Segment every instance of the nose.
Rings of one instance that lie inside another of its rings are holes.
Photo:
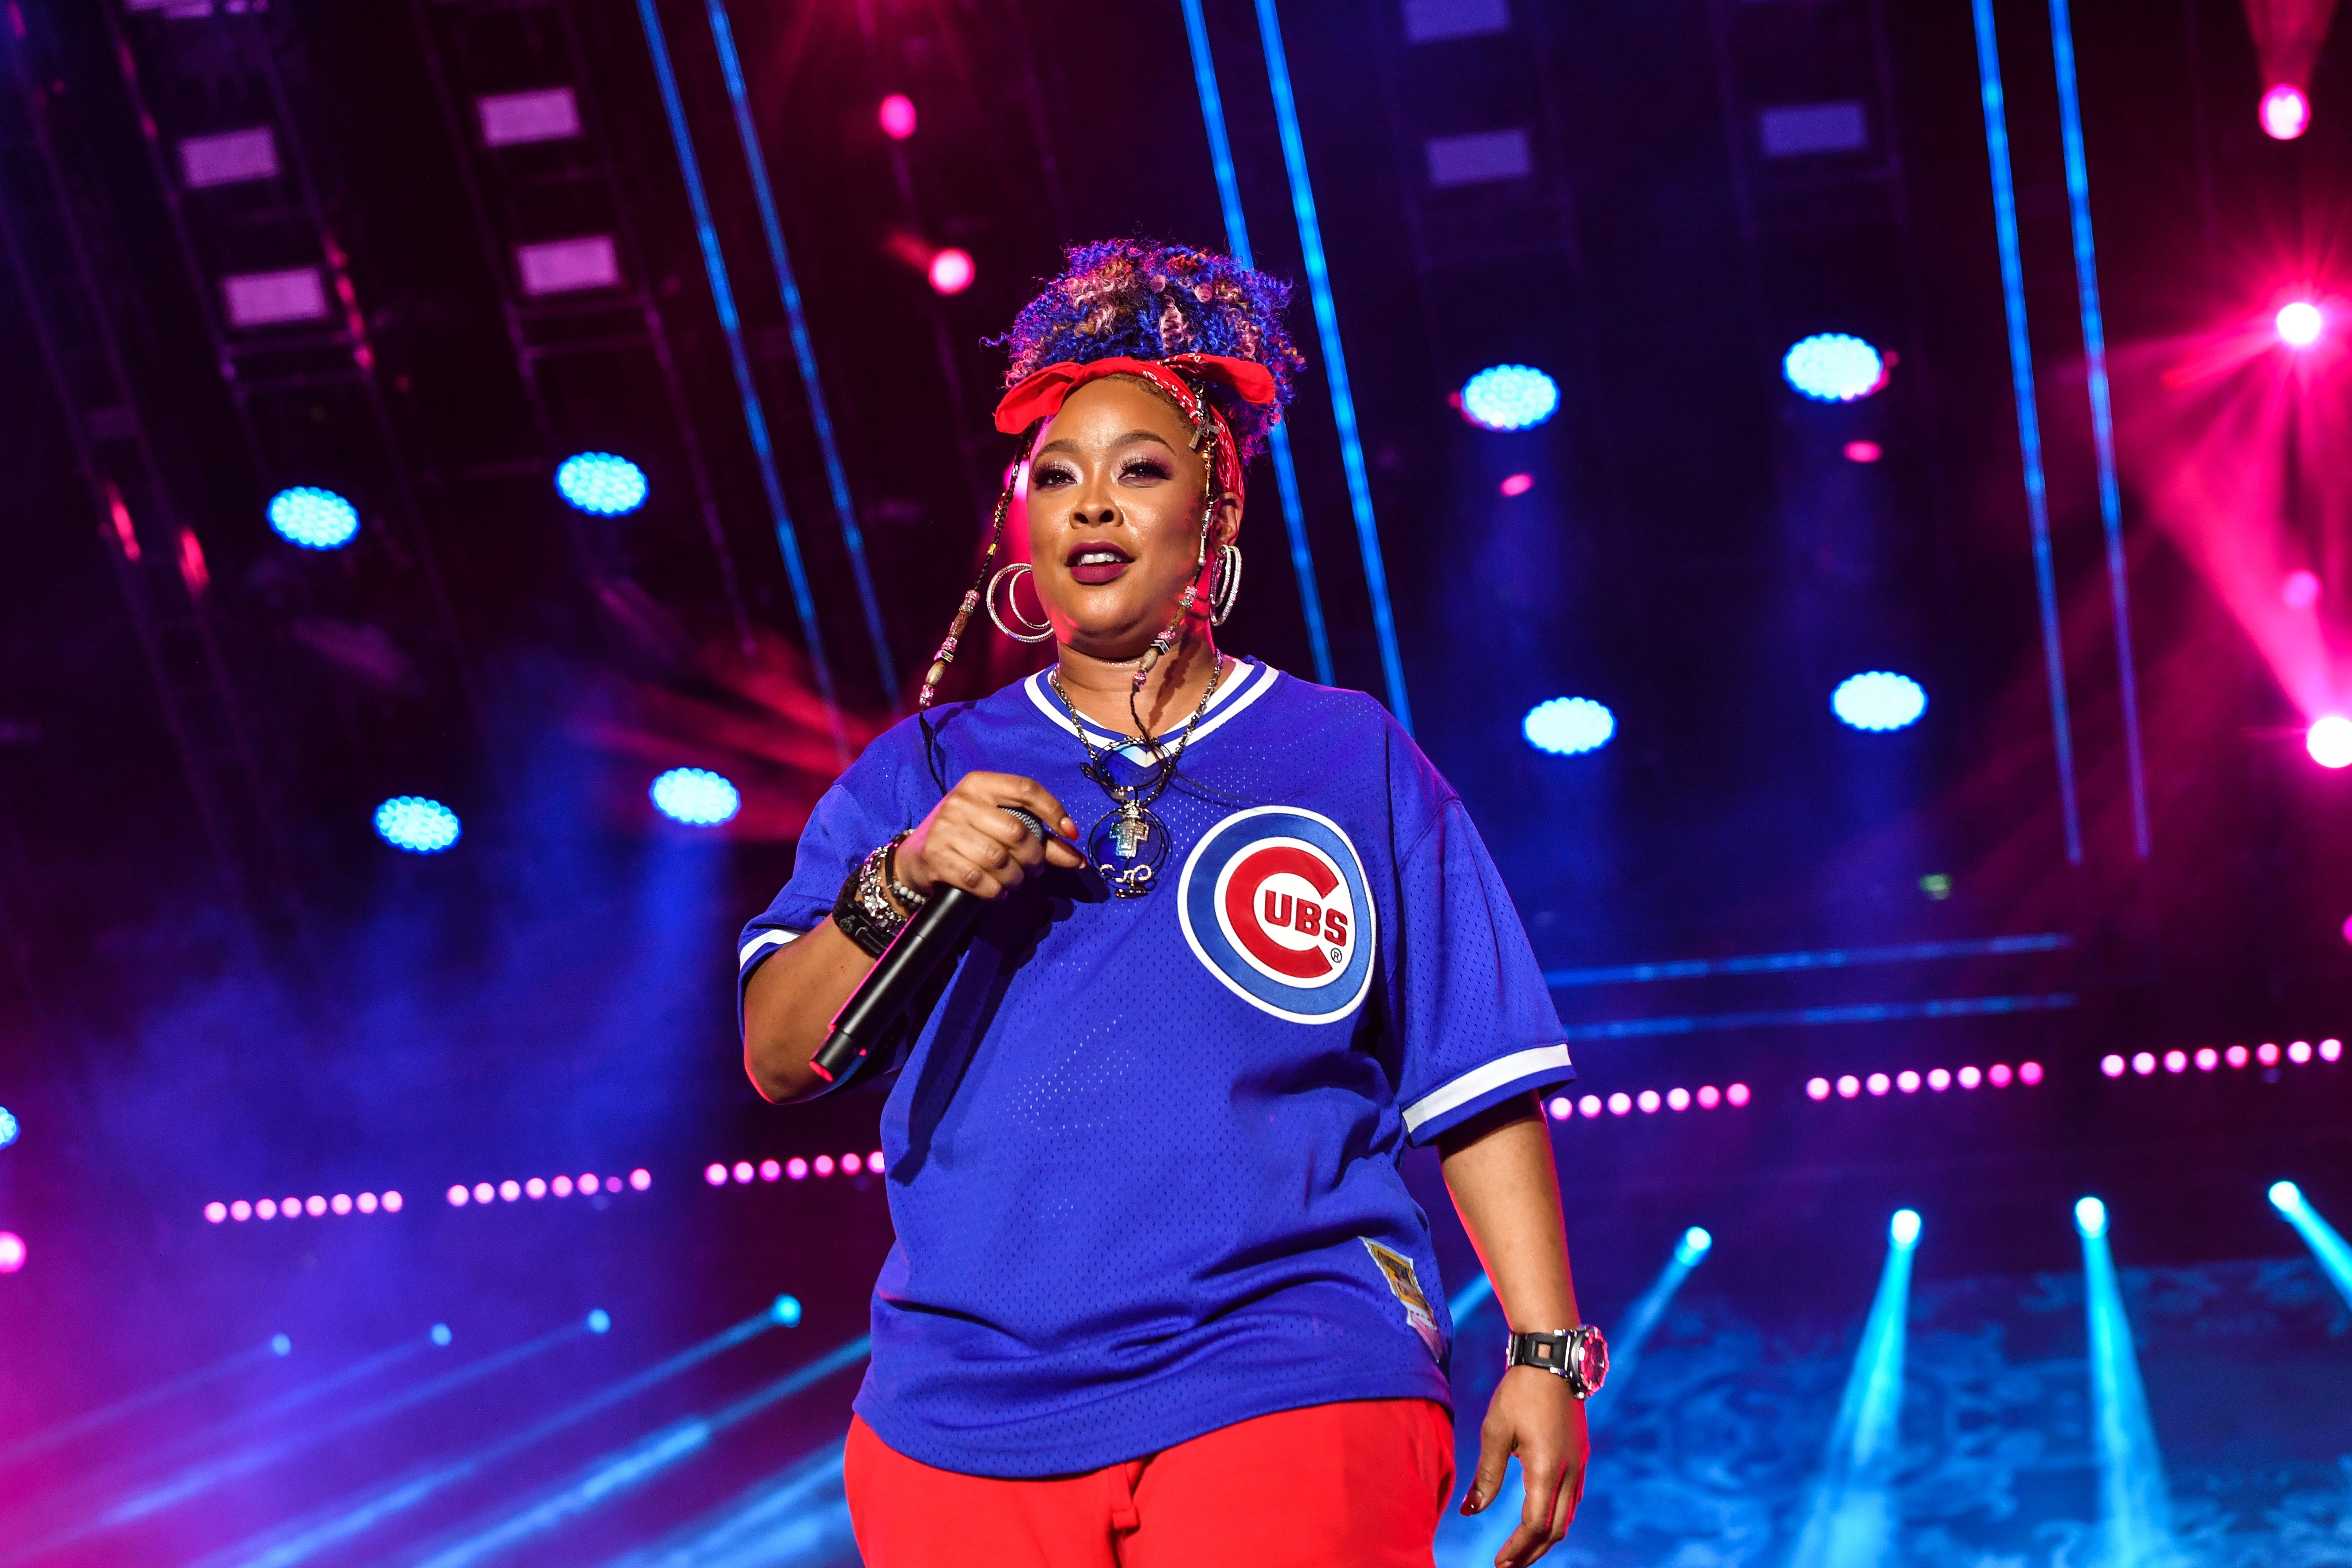
[[[1107,498],[1092,500],[1081,497],[1072,508],[1073,522],[1079,527],[1095,526],[1108,526],[1118,521],[1118,509]]]

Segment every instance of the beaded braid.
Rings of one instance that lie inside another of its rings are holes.
[[[993,509],[989,541],[971,587],[964,594],[945,637],[926,673],[918,696],[917,719],[924,738],[926,761],[943,796],[948,789],[939,754],[938,738],[928,716],[949,666],[954,662],[961,642],[973,611],[979,606],[1001,547],[1011,504],[1023,468],[1017,462],[1012,468]],[[1025,452],[1036,437],[1034,426],[1024,437],[1021,449]]]
[[[1200,600],[1210,567],[1207,547],[1218,506],[1223,499],[1217,489],[1216,447],[1217,437],[1205,394],[1195,387],[1196,419],[1192,446],[1202,457],[1204,497],[1197,547],[1195,574],[1178,598],[1171,618],[1139,660],[1129,687],[1129,704],[1136,731],[1158,760],[1164,754],[1160,742],[1141,719],[1139,700],[1152,669],[1182,634],[1194,605]]]

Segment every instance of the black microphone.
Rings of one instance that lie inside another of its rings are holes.
[[[882,1064],[881,1050],[928,981],[958,952],[987,901],[961,888],[943,885],[910,917],[832,1020],[828,1036],[809,1062],[827,1087],[821,1093],[831,1093],[869,1075]],[[1003,805],[1041,844],[1048,837],[1042,820],[1024,809]]]

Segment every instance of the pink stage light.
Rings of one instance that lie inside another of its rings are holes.
[[[1751,1097],[1750,1088],[1744,1083],[1735,1082],[1726,1089],[1726,1102],[1735,1108],[1742,1108],[1749,1103]]]
[[[583,1195],[588,1195],[597,1191],[600,1180],[594,1173],[583,1173],[577,1180],[577,1190]]]
[[[1582,1097],[1579,1102],[1580,1112],[1588,1119],[1597,1118],[1603,1110],[1603,1100],[1597,1095],[1589,1094]]]
[[[508,1202],[517,1201],[521,1195],[522,1191],[521,1184],[516,1180],[509,1178],[499,1184],[499,1194],[501,1199]]]
[[[2305,1064],[2311,1060],[2313,1054],[2312,1047],[2308,1042],[2297,1040],[2289,1045],[2286,1053],[2289,1060],[2298,1065]]]
[[[570,1196],[574,1190],[572,1178],[566,1174],[559,1174],[551,1181],[551,1190],[559,1198]]]
[[[2277,1044],[2265,1042],[2257,1047],[2255,1053],[2256,1059],[2264,1067],[2276,1066],[2280,1059],[2280,1051]]]
[[[1654,1113],[1661,1108],[1662,1099],[1654,1089],[1646,1089],[1640,1092],[1636,1098],[1636,1105],[1645,1114]]]
[[[1608,1100],[1608,1107],[1612,1114],[1622,1117],[1630,1113],[1633,1109],[1632,1097],[1621,1091],[1611,1095]]]
[[[253,1205],[246,1200],[239,1199],[230,1205],[230,1215],[233,1220],[242,1222],[248,1220],[253,1215]]]
[[[372,1192],[362,1192],[356,1201],[356,1206],[361,1214],[372,1214],[377,1211],[379,1205],[376,1194]]]
[[[1899,1091],[1906,1094],[1916,1093],[1922,1085],[1921,1076],[1914,1070],[1906,1069],[1895,1076],[1895,1086]]]
[[[722,1163],[714,1162],[707,1166],[704,1173],[707,1184],[714,1187],[724,1185],[728,1179],[727,1168]]]
[[[2210,1072],[2215,1070],[2220,1063],[2220,1055],[2213,1047],[2200,1047],[2195,1054],[2194,1059],[2196,1067],[2201,1071]]]
[[[493,1184],[488,1182],[481,1182],[475,1184],[472,1190],[472,1194],[475,1202],[482,1204],[492,1202],[496,1198],[497,1190]]]
[[[807,1160],[795,1156],[786,1162],[785,1170],[789,1178],[796,1182],[805,1179],[809,1173],[809,1165]]]
[[[402,1194],[396,1190],[391,1190],[383,1194],[381,1204],[384,1212],[396,1214],[401,1210],[404,1202]]]
[[[1549,1103],[1548,1110],[1553,1120],[1563,1121],[1570,1120],[1574,1113],[1574,1103],[1566,1096],[1554,1097]]]
[[[1972,1090],[1980,1085],[1983,1077],[1979,1069],[1973,1066],[1965,1066],[1956,1073],[1956,1081],[1963,1090]]]
[[[649,1189],[653,1180],[649,1170],[640,1167],[632,1170],[627,1179],[628,1184],[633,1190],[642,1192]]]
[[[1808,1097],[1817,1101],[1825,1100],[1832,1093],[1832,1087],[1827,1078],[1816,1077],[1807,1081],[1806,1091]]]
[[[273,1219],[277,1216],[278,1205],[274,1200],[264,1198],[255,1203],[254,1211],[257,1217],[265,1221]]]
[[[2248,1065],[2250,1055],[2246,1047],[2242,1045],[2233,1045],[2224,1053],[2225,1060],[2233,1068],[2242,1068]]]
[[[337,1215],[347,1215],[352,1212],[353,1205],[352,1198],[346,1194],[338,1194],[329,1200],[329,1205]]]
[[[226,1203],[215,1200],[205,1205],[203,1212],[207,1222],[215,1224],[224,1223],[228,1217],[228,1209]]]
[[[2343,1045],[2340,1039],[2331,1037],[2320,1041],[2317,1049],[2321,1059],[2332,1063],[2340,1059],[2343,1052]]]
[[[1953,1081],[1953,1076],[1948,1069],[1938,1068],[1930,1070],[1927,1078],[1927,1085],[1932,1092],[1942,1093],[1949,1089]]]
[[[840,1167],[845,1173],[854,1174],[861,1173],[863,1166],[862,1157],[854,1152],[841,1157]]]
[[[1528,492],[1533,487],[1534,479],[1531,474],[1522,472],[1510,475],[1504,479],[1498,487],[1500,494],[1507,498],[1516,498]]]
[[[877,1150],[868,1154],[866,1161],[868,1173],[878,1175],[884,1173],[885,1168],[884,1152]]]
[[[2018,1078],[2021,1082],[2029,1086],[2038,1085],[2042,1080],[2043,1074],[2043,1069],[2038,1062],[2029,1061],[2021,1065],[2018,1070]]]
[[[448,1188],[446,1194],[447,1203],[452,1206],[459,1207],[466,1206],[470,1200],[469,1189],[464,1184],[455,1184]]]
[[[2142,1051],[2135,1054],[2132,1059],[2133,1070],[2142,1076],[2150,1076],[2157,1070],[2158,1059],[2152,1052]]]
[[[939,294],[953,296],[961,293],[971,286],[977,275],[973,259],[968,252],[955,247],[948,247],[936,252],[929,263],[928,274],[930,284]]]
[[[1870,440],[1855,440],[1846,443],[1843,449],[1843,455],[1849,461],[1859,464],[1872,464],[1880,460],[1885,453],[1880,444]]]
[[[2321,596],[2323,584],[2317,574],[2307,569],[2298,569],[2287,574],[2281,583],[2281,600],[2290,609],[2305,610],[2314,607]]]
[[[1997,1088],[2005,1088],[2013,1080],[2012,1069],[2006,1064],[1997,1063],[1988,1069],[1987,1078],[1991,1086]]]
[[[829,1177],[834,1172],[836,1166],[832,1156],[820,1154],[812,1161],[812,1169],[819,1178]]]
[[[780,1162],[771,1158],[761,1162],[759,1173],[764,1182],[772,1183],[781,1179],[782,1173],[782,1167]]]
[[[2322,717],[2312,723],[2305,734],[2306,749],[2312,759],[2321,766],[2333,770],[2352,766],[2352,720],[2339,714],[2329,714]]]
[[[2120,1054],[2110,1054],[2101,1058],[2101,1071],[2109,1078],[2121,1078],[2126,1069],[2126,1059]]]
[[[877,111],[877,121],[884,133],[895,141],[907,141],[915,133],[918,124],[917,110],[910,99],[904,94],[893,93],[882,100]]]
[[[26,1261],[27,1248],[22,1237],[14,1232],[0,1231],[0,1273],[13,1273],[21,1269]]]
[[[2306,300],[2294,300],[2280,308],[2273,321],[2279,338],[2292,348],[2306,348],[2316,342],[2323,334],[2326,325],[2326,317],[2317,306]]]
[[[1841,1097],[1851,1099],[1857,1097],[1861,1091],[1861,1080],[1853,1074],[1841,1076],[1836,1082],[1836,1089]]]
[[[2260,100],[2258,114],[2263,129],[2272,138],[2282,141],[2291,141],[2301,137],[2308,128],[2310,121],[2310,105],[2305,93],[2291,84],[2280,83],[2270,88]]]
[[[738,1161],[733,1167],[733,1179],[740,1184],[748,1184],[754,1177],[754,1168],[750,1161]]]
[[[1892,1080],[1885,1072],[1874,1072],[1868,1076],[1864,1086],[1873,1096],[1883,1096],[1888,1093],[1892,1086]]]
[[[2189,1064],[2189,1058],[2186,1053],[2179,1049],[2174,1049],[2167,1052],[2162,1059],[2164,1068],[2168,1073],[2179,1074],[2186,1071]]]

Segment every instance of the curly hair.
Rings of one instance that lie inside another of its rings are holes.
[[[1262,363],[1273,375],[1277,395],[1273,405],[1248,405],[1214,387],[1210,390],[1246,459],[1265,449],[1267,434],[1293,396],[1294,374],[1306,363],[1280,319],[1291,293],[1290,285],[1217,253],[1143,240],[1108,240],[1067,250],[1066,270],[1024,307],[1008,333],[989,342],[1011,351],[1005,384],[1012,385],[1045,365],[1064,361],[1085,363],[1118,355],[1156,361],[1188,352],[1228,355]]]

